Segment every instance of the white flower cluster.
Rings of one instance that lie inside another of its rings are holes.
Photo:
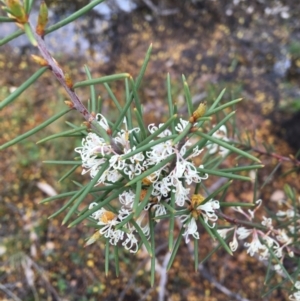
[[[201,215],[205,223],[212,229],[215,225],[216,220],[217,221],[218,217],[214,211],[220,208],[219,201],[215,200],[210,200],[204,204],[202,203],[204,199],[201,195],[194,194],[191,200],[190,211],[190,215],[182,215],[179,219],[184,223],[185,231],[183,235],[187,244],[190,240],[188,235],[192,235],[195,239],[199,239],[198,227],[196,222],[200,215]],[[211,224],[208,222],[214,222]]]
[[[271,249],[274,255],[279,258],[283,259],[283,249],[292,243],[292,239],[286,234],[285,230],[275,230],[272,225],[272,220],[269,218],[263,217],[261,224],[267,228],[267,232],[266,233],[261,230],[254,228],[247,228],[243,226],[235,226],[230,228],[220,229],[218,231],[220,235],[224,238],[226,238],[227,234],[233,231],[233,240],[228,244],[232,252],[236,251],[238,244],[238,240],[244,240],[251,237],[251,242],[245,242],[244,245],[247,249],[247,253],[251,256],[258,254],[260,259],[264,260],[269,258]],[[253,220],[255,212],[260,206],[263,200],[258,200],[255,210],[248,210],[248,214],[246,213],[239,207],[233,209],[237,211],[244,215],[249,221]],[[293,256],[293,252],[289,252],[289,256]]]
[[[124,179],[129,181],[151,168],[157,165],[170,156],[174,156],[174,161],[163,166],[142,180],[143,185],[147,187],[152,185],[153,189],[148,203],[142,211],[136,222],[142,230],[146,237],[149,236],[149,224],[146,218],[148,216],[147,211],[151,208],[157,216],[166,214],[166,210],[163,204],[171,202],[171,192],[175,193],[175,205],[182,208],[186,203],[190,204],[190,190],[189,186],[208,178],[208,174],[200,174],[197,168],[203,168],[202,164],[197,167],[192,160],[203,151],[195,147],[188,156],[186,154],[192,144],[189,140],[181,141],[173,146],[171,137],[164,142],[158,143],[144,151],[135,153],[140,146],[134,136],[140,132],[140,128],[127,129],[126,119],[124,120],[125,130],[120,130],[114,138],[114,144],[118,146],[118,151],[109,143],[94,133],[89,133],[82,142],[82,146],[75,149],[81,156],[83,169],[83,174],[90,172],[91,179],[97,176],[104,164],[109,164],[98,179],[97,184],[110,185]],[[116,214],[103,208],[93,213],[92,217],[97,220],[101,228],[98,235],[103,236],[108,239],[112,245],[116,245],[121,240],[123,246],[133,252],[137,252],[137,240],[134,234],[136,230],[129,222],[118,228],[118,224],[133,212],[133,204],[136,197],[133,191],[129,190],[119,195],[119,204],[120,208]],[[190,211],[194,210],[200,212],[205,222],[214,222],[218,219],[214,212],[219,206],[219,202],[212,200],[204,204],[197,203]],[[187,243],[190,234],[199,239],[195,217],[185,215],[179,218],[185,223],[186,230],[184,234]],[[163,125],[149,124],[148,129],[149,133],[156,137],[151,143],[158,139],[171,136],[172,132],[166,129],[155,135]],[[189,122],[181,118],[175,127],[175,133],[179,134],[188,126]],[[97,119],[99,124],[105,131],[109,130],[108,122],[103,115],[97,114]],[[90,242],[94,242],[97,236],[92,236]],[[90,209],[97,204],[92,202]],[[134,155],[128,156],[134,151]]]

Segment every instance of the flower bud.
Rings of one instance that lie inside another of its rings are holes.
[[[48,62],[43,58],[39,56],[35,55],[32,54],[31,56],[34,61],[41,66],[48,66]]]
[[[36,33],[41,36],[44,36],[45,30],[46,24],[47,26],[48,18],[48,11],[47,6],[44,1],[42,1],[39,12],[37,25],[36,28]]]

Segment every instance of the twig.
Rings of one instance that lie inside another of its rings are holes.
[[[238,141],[233,140],[231,141],[235,143],[239,146],[244,150],[251,150],[261,155],[265,155],[276,159],[280,162],[289,162],[293,164],[298,167],[300,167],[300,161],[295,158],[291,155],[289,157],[283,156],[279,154],[259,149],[260,148],[252,147],[251,145],[247,145],[242,143]]]
[[[53,300],[60,301],[61,299],[58,294],[57,292],[51,284],[48,279],[46,275],[46,273],[42,267],[41,267],[35,262],[27,255],[26,254],[27,259],[38,272],[41,276],[41,277],[46,285],[48,289],[52,295],[53,296]]]
[[[203,277],[209,281],[209,283],[216,287],[219,290],[224,294],[231,298],[233,298],[239,301],[251,301],[248,299],[244,298],[240,295],[231,291],[227,288],[224,286],[213,277],[212,276],[202,264],[198,264],[198,269]],[[192,250],[191,255],[193,252]]]
[[[143,0],[143,1],[148,8],[155,14],[160,16],[164,16],[171,15],[178,13],[180,11],[177,8],[173,9],[166,9],[162,10],[153,3],[152,2],[151,0]]]
[[[166,289],[167,279],[168,281],[167,265],[170,259],[171,254],[169,251],[165,256],[161,267],[159,273],[160,271],[160,276],[159,289],[158,300],[160,301],[164,301],[164,298]]]
[[[139,270],[146,264],[149,259],[147,256],[138,266],[132,275],[131,279],[128,282],[126,286],[120,294],[118,300],[119,301],[123,301],[124,298],[127,292],[131,287],[134,283],[134,282]],[[155,256],[158,253],[168,245],[169,244],[165,243],[156,248],[155,252]],[[149,290],[145,293],[148,294],[155,288],[154,287],[150,289],[150,292],[149,291]]]
[[[12,292],[2,284],[0,282],[0,290],[1,290],[7,295],[11,298],[14,300],[12,301],[23,301],[20,299]]]
[[[50,69],[56,78],[64,88],[69,96],[76,110],[81,113],[87,122],[90,122],[96,118],[87,110],[87,109],[83,104],[73,89],[68,86],[67,84],[65,75],[63,71],[60,67],[55,61],[49,52],[46,44],[42,37],[35,32],[35,30],[31,24],[30,25],[33,33],[34,33],[36,41],[37,41],[37,46],[39,49],[42,56],[47,62]]]

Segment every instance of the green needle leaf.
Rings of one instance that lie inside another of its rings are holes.
[[[4,45],[10,41],[22,35],[24,32],[24,31],[20,29],[15,32],[11,34],[0,40],[0,46]]]
[[[37,46],[37,42],[30,26],[29,23],[25,23],[24,26],[24,30],[29,40],[33,46]]]
[[[195,271],[199,270],[198,269],[199,261],[199,250],[198,252],[199,244],[198,246],[199,240],[194,238],[194,263]]]
[[[98,84],[106,83],[112,81],[120,80],[131,77],[130,76],[130,74],[126,73],[122,73],[120,74],[116,74],[102,77],[84,81],[79,82],[73,85],[74,90],[76,88],[93,85]]]
[[[202,131],[197,131],[196,134],[210,141],[226,148],[240,155],[256,162],[261,163],[261,161],[257,158],[253,156],[246,152],[239,149],[224,141],[220,139],[218,139],[207,134],[200,132]]]
[[[48,67],[42,67],[36,72],[27,80],[19,87],[5,99],[1,102],[0,103],[0,110],[4,108],[5,106],[9,104],[13,101],[20,95],[32,84],[47,70],[48,70]]]
[[[211,230],[213,234],[219,242],[228,253],[229,254],[232,256],[233,254],[231,250],[224,239],[223,239],[215,228],[212,228]]]
[[[65,161],[61,160],[63,161],[51,160],[46,160],[48,161],[43,161],[44,164],[52,164],[67,165],[82,165],[82,162],[80,161],[67,161],[67,160]]]
[[[182,226],[177,238],[176,243],[175,241],[175,245],[173,249],[167,266],[167,270],[169,270],[171,267],[175,258],[177,252],[181,241],[183,236],[182,235],[185,229],[185,228],[186,227]]]
[[[58,180],[58,183],[62,182],[62,181],[71,175],[78,167],[79,166],[74,165],[76,166],[74,166],[66,173]]]
[[[109,239],[106,239],[105,242],[105,275],[108,276],[109,268],[109,258],[110,250],[109,252],[110,246]]]
[[[3,16],[0,16],[0,22],[15,22],[16,20],[12,18]]]
[[[138,225],[132,218],[131,223],[137,231],[140,237],[148,252],[150,257],[154,256],[155,258],[154,253],[152,253],[152,250],[148,241],[145,235],[139,225]]]
[[[33,129],[27,132],[0,146],[0,150],[2,150],[19,142],[31,136],[39,131],[52,123],[73,109],[67,109],[55,115],[46,121],[41,124],[37,126]]]
[[[242,176],[220,171],[221,170],[214,170],[202,168],[198,168],[196,169],[200,172],[209,174],[214,175],[221,177],[224,177],[230,179],[236,179],[240,180],[251,181],[251,178],[249,177]]]
[[[118,250],[118,246],[114,246],[114,252],[115,266],[116,276],[119,277],[119,270],[120,272],[119,265],[119,257]]]
[[[84,200],[89,193],[91,193],[92,188],[94,187],[99,179],[107,168],[109,164],[109,163],[107,160],[102,166],[95,177],[94,177],[88,185],[86,185],[84,189],[76,201],[70,209],[63,220],[62,225],[63,225],[68,222],[68,221],[79,206]]]
[[[140,86],[141,82],[147,67],[150,57],[152,50],[152,44],[151,44],[148,49],[142,66],[139,74],[136,80],[136,85],[135,83],[136,90],[138,90]]]
[[[91,104],[91,112],[97,113],[96,112],[96,94],[94,85],[90,85],[90,92],[91,98],[90,96]],[[92,77],[90,72],[87,66],[85,64],[84,69],[85,67],[85,71],[89,80],[92,80]]]
[[[150,197],[153,190],[153,185],[151,185],[148,189],[146,194],[144,198],[140,204],[139,204],[134,212],[134,218],[137,219],[140,215],[140,214],[146,205],[148,204],[149,200]]]
[[[226,108],[232,106],[237,103],[241,101],[243,99],[241,98],[233,100],[214,109],[212,109],[212,106],[208,111],[205,115],[205,116],[209,116],[217,113],[220,111],[222,111]]]
[[[133,205],[133,212],[135,212],[139,204],[140,196],[141,195],[142,183],[141,181],[138,181],[136,185],[135,197]]]
[[[85,126],[75,129],[66,131],[56,134],[49,136],[36,142],[36,144],[39,144],[56,138],[65,137],[72,137],[73,135],[73,134],[87,130],[87,127]]]
[[[173,246],[174,238],[174,232],[175,216],[173,212],[169,212],[171,213],[171,215],[169,219],[169,239],[168,241],[169,251],[171,251]],[[175,207],[175,194],[173,190],[171,190],[171,198],[170,207],[173,208]]]
[[[113,101],[115,105],[119,111],[120,113],[122,110],[122,108],[120,104],[112,91],[110,87],[107,83],[104,83],[104,87],[105,87],[110,97]]]
[[[88,5],[86,5],[81,9],[77,11],[68,17],[61,21],[51,26],[46,30],[46,34],[50,33],[72,22],[88,12],[92,9],[99,4],[105,0],[93,0],[95,1],[91,1]]]
[[[189,87],[187,83],[186,79],[184,75],[182,75],[182,79],[184,88],[184,92],[187,106],[188,110],[188,114],[190,118],[191,117],[193,113],[194,109],[193,110],[192,98],[190,92]]]
[[[155,266],[156,258],[154,254],[155,254],[155,238],[154,227],[153,212],[150,210],[148,211],[149,215],[149,220],[150,234],[151,250],[153,255],[151,258],[151,287],[153,287],[155,279]]]
[[[208,109],[207,114],[204,115],[209,115],[212,110],[215,109],[221,100],[226,90],[227,89],[223,89],[217,98],[213,103],[211,107]]]

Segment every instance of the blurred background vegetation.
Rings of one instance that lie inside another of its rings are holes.
[[[243,96],[243,101],[237,108],[237,124],[242,135],[248,130],[253,140],[259,147],[264,142],[272,146],[276,152],[286,156],[297,153],[300,139],[300,3],[292,0],[261,0],[253,1],[231,0],[217,1],[207,0],[165,1],[151,0],[131,0],[125,1],[109,0],[93,9],[87,16],[45,37],[55,58],[76,82],[85,78],[84,64],[88,65],[93,77],[128,71],[135,77],[140,67],[149,44],[153,42],[153,52],[140,95],[144,103],[147,123],[164,121],[166,91],[165,86],[166,72],[171,74],[175,100],[184,116],[185,112],[181,73],[185,74],[196,101],[203,100],[212,101],[223,88],[227,88],[224,101]],[[237,296],[260,301],[264,279],[265,265],[242,251],[233,259],[220,250],[205,266],[205,271],[194,273],[192,257],[187,248],[183,246],[164,287],[165,299],[158,292],[160,270],[157,275],[157,286],[150,288],[148,258],[141,251],[137,257],[127,253],[121,254],[122,275],[116,279],[112,268],[107,278],[104,274],[103,245],[97,244],[84,248],[84,241],[92,233],[83,225],[70,229],[61,225],[62,215],[48,221],[47,217],[57,210],[64,200],[40,206],[39,201],[53,193],[74,190],[74,184],[69,180],[57,182],[67,168],[63,166],[47,167],[42,160],[70,159],[75,156],[74,148],[82,142],[74,137],[66,141],[61,139],[36,145],[37,141],[48,135],[68,128],[65,120],[79,124],[83,121],[75,111],[30,139],[1,152],[0,171],[0,259],[0,300],[180,300],[241,300]],[[0,112],[0,144],[30,129],[64,108],[65,93],[50,73],[46,73],[11,105]],[[22,37],[0,48],[0,101],[6,97],[38,68],[30,59],[30,54],[38,52],[27,41]],[[283,194],[283,183],[290,183],[299,192],[299,174],[294,173],[284,178],[280,176],[291,167],[282,165],[268,184],[261,190],[260,195],[273,209],[276,196]],[[50,25],[89,3],[89,0],[67,1],[46,1],[50,11]],[[253,200],[253,187],[249,184],[236,183],[229,193],[228,199],[240,201]],[[98,85],[97,92],[104,100],[104,112],[108,118],[117,113],[106,90]],[[278,162],[273,158],[265,157],[263,162],[267,167],[259,173],[259,181],[263,182]],[[200,259],[212,249],[210,238],[203,235],[201,240]],[[161,270],[167,252],[164,240],[160,237],[161,249],[156,253]],[[16,29],[13,24],[0,24],[0,39]],[[286,292],[279,289],[274,291],[269,300],[286,300]],[[120,99],[124,98],[124,87],[116,83],[112,89]],[[79,89],[78,94],[85,103],[89,97],[89,89]],[[83,182],[80,168],[72,175],[72,180]],[[239,296],[230,295],[215,285],[216,282]],[[165,232],[165,225],[158,224],[157,231]],[[38,12],[34,11],[32,18],[36,18]]]

